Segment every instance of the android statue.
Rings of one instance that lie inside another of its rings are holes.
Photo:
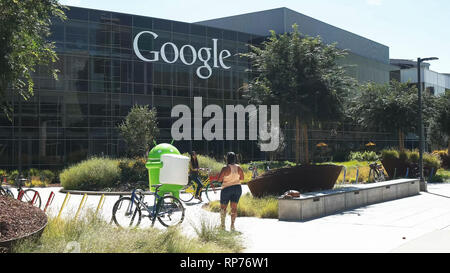
[[[163,184],[159,189],[158,195],[163,196],[168,193],[172,194],[174,197],[179,198],[179,191],[188,183],[188,166],[189,158],[181,155],[178,149],[172,145],[167,143],[157,144],[154,148],[152,148],[148,155],[148,160],[146,163],[146,167],[149,172],[149,183],[150,191],[154,192],[154,185]]]

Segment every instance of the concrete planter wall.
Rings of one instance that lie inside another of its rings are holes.
[[[415,195],[420,194],[420,184],[418,179],[402,179],[391,181],[344,188],[336,190],[325,191],[302,194],[300,198],[288,199],[279,199],[279,220],[286,221],[303,221],[334,214],[340,212],[354,209],[377,203],[390,201]]]

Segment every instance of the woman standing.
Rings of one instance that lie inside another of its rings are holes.
[[[189,174],[189,179],[193,181],[197,184],[197,190],[196,188],[195,198],[202,202],[201,193],[201,192],[203,185],[199,177],[199,165],[196,152],[192,151],[190,154]]]
[[[237,217],[237,208],[240,197],[242,193],[242,189],[240,181],[244,180],[244,173],[241,167],[236,164],[236,155],[232,152],[227,153],[227,165],[221,171],[218,178],[218,182],[222,182],[222,187],[220,199],[221,207],[221,226],[224,230],[225,226],[225,221],[227,208],[229,202],[231,209],[231,231],[235,231],[235,221]]]

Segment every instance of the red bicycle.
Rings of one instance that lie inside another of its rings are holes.
[[[16,183],[18,187],[17,192],[18,190],[18,194],[17,199],[21,201],[26,202],[36,207],[40,208],[41,206],[41,198],[39,192],[33,189],[25,189],[25,191],[22,187],[24,183],[29,180],[24,178],[16,179]]]

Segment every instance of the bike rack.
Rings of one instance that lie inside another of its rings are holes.
[[[62,205],[58,215],[57,218],[58,220],[63,210],[71,196],[69,192],[67,193]]]
[[[346,180],[346,173],[347,169],[344,165],[344,167],[343,182],[341,183],[345,184]]]
[[[97,215],[98,211],[103,208],[103,207],[105,200],[104,201],[105,196],[103,193],[102,195],[99,202],[96,210],[95,215]]]
[[[34,206],[37,199],[36,197],[40,195],[39,194],[36,190],[34,194],[34,195],[30,203],[33,207]]]
[[[359,173],[359,169],[357,166],[357,169],[355,183],[358,184]]]
[[[22,190],[18,193],[17,200],[21,200],[24,194],[24,191]]]
[[[81,211],[81,210],[84,206],[86,202],[87,198],[87,194],[84,194],[84,195],[81,201],[77,211],[74,219],[76,220],[78,217]]]
[[[53,191],[52,191],[49,196],[48,200],[43,211],[46,212],[48,207],[50,206],[54,199],[55,195]]]
[[[434,170],[434,166],[431,170],[431,172],[429,178],[429,182],[433,182],[432,181]]]

